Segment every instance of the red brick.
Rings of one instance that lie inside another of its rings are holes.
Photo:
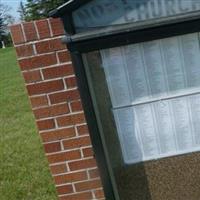
[[[28,44],[26,45],[17,46],[16,49],[15,47],[18,58],[23,57],[35,55],[34,54],[33,46]]]
[[[24,23],[23,25],[26,38],[26,41],[33,41],[37,39],[37,33],[33,22],[26,22],[28,23]]]
[[[23,34],[21,25],[19,24],[17,25],[13,25],[10,27],[12,38],[14,44],[21,44],[25,42],[25,39]]]
[[[64,89],[64,86],[62,80],[54,80],[56,81],[52,81],[37,83],[38,84],[27,85],[28,94],[30,95],[34,95],[39,94],[48,93],[58,91]]]
[[[79,138],[71,139],[63,141],[64,148],[67,149],[79,148],[84,146],[88,146],[91,145],[91,142],[89,137],[87,136],[88,137],[83,137]]]
[[[33,71],[23,72],[23,76],[26,83],[31,83],[35,82],[40,81],[42,80],[41,75],[39,70],[37,70]]]
[[[105,197],[104,194],[104,193],[103,189],[98,189],[100,190],[97,190],[93,193],[95,193],[95,197],[100,199]]]
[[[60,105],[50,106],[45,108],[41,108],[36,110],[34,110],[34,114],[36,119],[40,119],[43,118],[56,116],[68,113],[69,111],[68,105],[66,104],[62,104]]]
[[[75,101],[70,103],[70,104],[72,111],[73,112],[82,111],[83,109],[81,101],[79,100],[80,101]]]
[[[54,165],[50,167],[52,175],[53,174],[54,175],[63,173],[67,172],[67,168],[66,164],[57,164],[59,165]]]
[[[57,186],[56,189],[59,195],[73,193],[73,189],[72,185],[64,185],[62,186]]]
[[[62,66],[47,68],[43,69],[42,72],[45,79],[49,79],[53,78],[62,77],[70,75],[73,75],[74,73],[72,65],[60,65]]]
[[[89,157],[94,156],[94,153],[92,148],[90,147],[88,148],[86,148],[82,150],[83,152],[84,157]]]
[[[80,181],[86,180],[87,179],[87,175],[86,171],[81,171],[83,172],[79,172],[71,173],[63,175],[55,176],[54,178],[55,182],[57,185],[66,183],[70,183]]]
[[[66,45],[64,45],[61,41],[61,39],[53,39],[46,41],[42,41],[35,44],[37,53],[41,54],[42,53],[46,53],[55,51],[60,50],[66,49]]]
[[[55,143],[44,144],[44,148],[46,153],[51,153],[61,151],[61,146],[60,142],[53,142]]]
[[[54,94],[50,94],[49,96],[51,104],[61,103],[64,102],[69,102],[71,101],[80,99],[80,95],[78,90],[76,89],[77,90],[73,90],[62,92],[61,92]]]
[[[57,63],[56,55],[54,53],[50,54],[37,56],[30,58],[26,58],[19,61],[19,65],[20,65],[22,71],[25,70],[27,70],[37,68],[47,67],[51,65],[53,65]]]
[[[68,116],[58,117],[57,120],[58,126],[62,127],[63,126],[68,126],[78,124],[85,123],[85,117],[83,113],[79,113],[79,114],[70,115]]]
[[[90,168],[98,166],[96,164],[96,163],[95,159],[86,159],[84,160],[74,161],[69,163],[70,170],[72,171],[77,170]]]
[[[46,133],[41,133],[41,135],[43,142],[49,142],[65,139],[73,137],[76,135],[75,130],[73,127],[71,128],[59,129],[54,131],[44,132]]]
[[[63,25],[60,19],[58,18],[53,18],[55,19],[51,18],[50,21],[51,28],[53,35],[53,36],[57,36],[64,35],[65,34]]]
[[[40,20],[36,21],[36,25],[40,39],[49,38],[50,36],[50,31],[48,23],[49,22],[45,19],[46,20]]]
[[[36,97],[31,97],[30,100],[33,108],[40,107],[48,105],[48,101],[47,96],[40,96]]]
[[[59,200],[89,200],[93,199],[92,194],[91,192],[84,192],[82,193],[74,194],[65,196],[59,197]]]
[[[89,170],[89,175],[91,179],[98,178],[100,176],[99,171],[98,169],[91,169],[93,170]]]
[[[49,163],[54,163],[67,161],[81,158],[81,155],[79,150],[76,150],[74,151],[59,153],[47,156],[48,158]]]
[[[80,192],[83,191],[94,189],[102,187],[101,181],[98,179],[99,180],[94,180],[82,182],[75,184],[76,191]]]
[[[61,51],[63,52],[58,52],[58,54],[59,62],[62,63],[71,61],[71,57],[69,51]]]
[[[79,135],[88,135],[89,133],[88,126],[86,125],[80,125],[82,126],[77,126],[77,130]]]
[[[39,130],[46,130],[55,128],[55,124],[53,119],[49,119],[47,120],[37,121],[37,125]]]
[[[65,81],[65,82],[67,86],[67,88],[72,88],[77,87],[77,84],[76,77],[68,77],[70,78],[66,78]]]

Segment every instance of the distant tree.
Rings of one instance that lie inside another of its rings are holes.
[[[27,3],[25,5],[26,12],[25,21],[37,20],[41,18],[40,13],[40,9],[41,9],[39,4],[39,0],[27,0]]]
[[[2,48],[2,44],[3,38],[5,34],[5,27],[4,29],[5,26],[3,20],[2,16],[1,18],[0,16],[0,48]]]
[[[19,13],[20,17],[20,21],[23,21],[21,22],[25,21],[26,15],[26,9],[23,2],[21,1],[19,5],[18,11],[17,12]]]
[[[9,13],[10,7],[0,3],[0,47],[2,47],[2,43],[3,41],[6,45],[8,41],[9,43],[10,41],[10,37],[8,29],[8,25],[14,23],[14,19]]]
[[[0,37],[5,33],[6,23],[6,16],[8,9],[7,7],[2,4],[0,4]]]
[[[52,10],[66,2],[68,0],[27,0],[27,3],[25,5],[25,13],[26,11],[25,21],[37,20],[40,19],[48,17],[48,12]]]
[[[0,39],[2,35],[5,34],[5,26],[4,21],[2,17],[0,17]]]

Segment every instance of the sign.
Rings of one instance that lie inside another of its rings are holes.
[[[78,31],[82,31],[87,30],[92,28],[103,27],[110,25],[115,25],[143,21],[147,21],[151,19],[155,19],[178,15],[198,11],[200,11],[200,0],[93,0],[93,1],[80,8],[73,13],[73,18],[75,26]]]
[[[124,159],[124,162],[129,164],[149,160],[172,156],[200,150],[200,138],[199,134],[200,128],[200,67],[199,68],[200,58],[199,33],[194,33],[185,35],[131,45],[103,50],[101,50],[102,64],[104,70],[113,108],[113,112]]]

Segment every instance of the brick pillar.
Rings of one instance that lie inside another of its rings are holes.
[[[102,187],[93,153],[83,110],[81,104],[79,92],[77,88],[76,79],[68,50],[61,42],[64,32],[61,21],[57,19],[46,19],[37,21],[14,25],[10,28],[14,45],[17,53],[18,61],[25,83],[27,91],[35,118],[39,133],[43,142],[44,148],[55,183],[60,200],[96,200],[104,199]]]

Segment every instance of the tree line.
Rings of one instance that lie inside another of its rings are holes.
[[[27,0],[27,3],[23,3],[21,0],[18,11],[20,15],[20,20],[23,21],[29,21],[36,20],[48,17],[48,13],[52,10],[66,2],[68,0]]]
[[[0,48],[5,46],[5,45],[7,46],[11,44],[11,39],[8,29],[8,25],[13,23],[14,22],[14,18],[9,14],[10,9],[9,6],[3,5],[5,4],[0,3]]]
[[[68,0],[26,0],[26,4],[21,1],[19,5],[18,12],[20,16],[20,21],[25,22],[31,21],[33,20],[37,20],[48,17],[48,13],[52,10],[66,2]],[[12,45],[11,37],[8,29],[8,25],[13,24],[15,20],[14,19],[9,13],[9,12],[11,8],[1,3],[0,4],[0,48],[5,47],[3,46],[8,46]]]

